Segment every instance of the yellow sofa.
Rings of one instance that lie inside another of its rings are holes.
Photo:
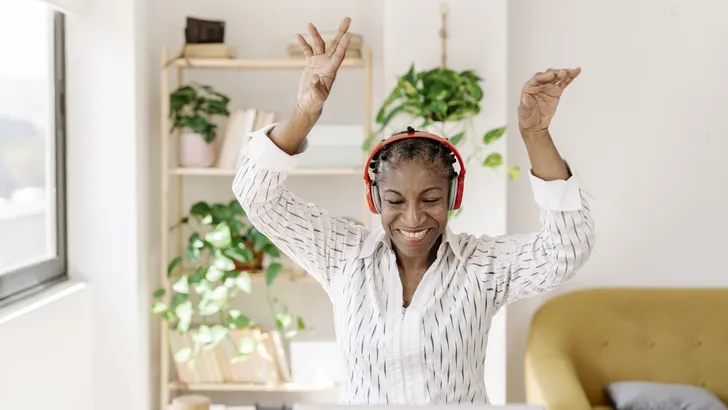
[[[728,289],[666,289],[644,288],[611,288],[578,291],[555,297],[544,304],[533,317],[528,338],[525,365],[526,396],[529,403],[545,405],[548,410],[570,410],[609,409],[610,403],[603,389],[611,382],[633,380],[687,384],[704,387],[716,395],[723,403],[728,403]]]

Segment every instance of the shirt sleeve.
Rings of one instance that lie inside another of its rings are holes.
[[[577,175],[573,173],[567,180],[545,181],[530,173],[530,180],[535,200],[540,208],[541,229],[535,233],[520,235],[506,235],[490,239],[483,239],[479,247],[485,256],[493,260],[492,268],[487,273],[495,283],[495,305],[497,309],[521,298],[543,293],[553,289],[572,278],[579,269],[585,264],[592,252],[595,241],[594,224],[592,220],[588,200],[589,196]]]
[[[351,252],[359,249],[362,239],[366,237],[366,229],[360,225],[352,226],[346,219],[336,217],[312,204],[306,203],[285,188],[283,184],[289,171],[293,170],[300,160],[300,156],[306,148],[305,141],[296,155],[289,155],[276,146],[267,136],[276,123],[250,134],[251,139],[244,151],[243,159],[233,183],[232,189],[252,225],[271,240],[280,250],[303,268],[328,290],[332,276],[342,269],[346,257]]]

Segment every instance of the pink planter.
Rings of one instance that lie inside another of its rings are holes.
[[[180,167],[210,167],[214,165],[216,161],[217,147],[217,139],[207,144],[200,134],[190,131],[182,131],[179,137],[180,161]]]

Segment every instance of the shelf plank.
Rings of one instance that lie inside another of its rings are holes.
[[[330,390],[336,388],[336,385],[326,384],[319,385],[312,384],[289,383],[274,385],[269,385],[245,383],[211,383],[189,384],[178,382],[168,382],[168,390],[181,391],[239,391],[262,392],[310,392]]]
[[[330,176],[347,175],[364,175],[360,168],[299,168],[289,172],[289,175],[326,175]],[[169,170],[169,175],[198,176],[235,176],[236,170],[231,169],[211,168],[174,168]]]
[[[304,68],[306,63],[304,59],[291,58],[273,59],[223,59],[225,58],[212,59],[190,58],[192,59],[178,58],[169,62],[168,66],[184,68],[201,68],[224,69],[297,69]],[[342,63],[341,67],[366,67],[366,61],[362,58],[346,58]]]
[[[276,278],[273,285],[278,284],[290,284],[307,283],[314,284],[319,283],[313,277],[307,274],[294,274],[292,270],[283,269]],[[265,271],[247,271],[251,279],[251,283],[256,284],[261,284],[265,283]],[[192,275],[193,271],[188,267],[182,269],[186,275]]]
[[[277,276],[273,285],[283,283],[317,283],[315,279],[308,274],[304,275],[294,275],[284,271]],[[265,283],[265,272],[256,272],[248,274],[251,278],[251,283]]]

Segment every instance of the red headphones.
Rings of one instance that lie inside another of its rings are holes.
[[[407,132],[396,135],[379,143],[372,151],[367,159],[364,174],[364,178],[366,189],[366,194],[369,207],[372,212],[376,214],[380,213],[381,207],[381,200],[379,195],[378,188],[373,182],[369,174],[370,170],[370,165],[375,155],[386,145],[400,140],[412,138],[424,138],[436,141],[446,146],[455,156],[460,167],[460,171],[456,179],[453,179],[451,183],[448,201],[449,210],[455,210],[459,209],[461,205],[464,187],[465,170],[464,163],[457,149],[445,138],[426,132],[416,131],[409,127]]]

